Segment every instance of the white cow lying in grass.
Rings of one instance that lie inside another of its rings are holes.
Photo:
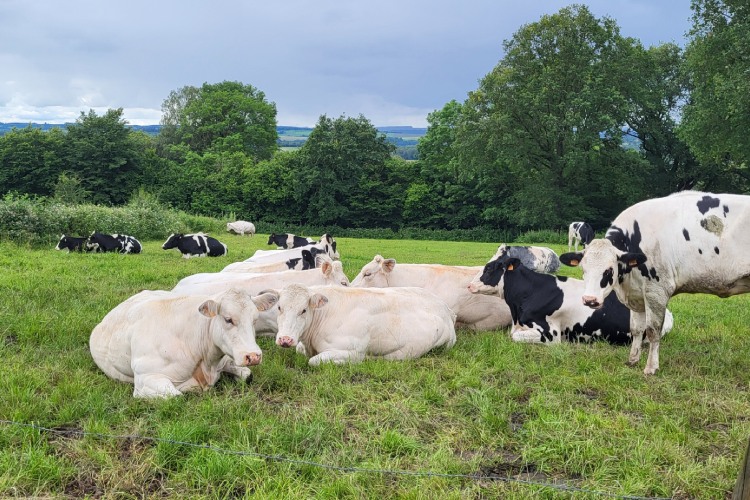
[[[223,371],[245,380],[252,374],[247,367],[261,363],[261,350],[256,343],[253,323],[260,312],[273,307],[277,300],[277,295],[268,293],[254,297],[244,291],[233,289],[211,297],[203,296],[186,296],[164,291],[143,291],[128,299],[110,311],[94,329],[90,337],[90,352],[97,366],[113,379],[134,384],[134,397],[166,397],[178,395],[191,390],[205,390],[216,383]]]
[[[335,287],[307,287],[297,284],[291,284],[280,289],[278,301],[278,331],[275,342],[282,347],[298,347],[297,351],[310,356],[309,365],[317,365],[324,362],[342,363],[362,361],[367,355],[391,360],[400,360],[416,358],[439,346],[452,347],[456,340],[454,324],[456,315],[439,298],[423,289],[410,287],[381,289],[370,289]]]
[[[184,278],[171,291],[186,295],[208,295],[217,293],[232,287],[238,288],[253,294],[258,294],[265,290],[280,288],[289,283],[300,283],[308,286],[317,285],[332,285],[349,286],[349,281],[343,270],[342,263],[338,261],[332,261],[328,256],[320,255],[318,259],[319,267],[307,270],[254,274],[226,273],[201,273]],[[255,320],[255,330],[258,335],[276,334],[278,309],[272,308],[261,313]]]
[[[474,277],[483,267],[450,266],[438,264],[397,264],[395,259],[385,259],[380,255],[376,255],[372,261],[364,266],[358,275],[352,282],[352,287],[375,288],[400,287],[409,286],[423,288],[441,298],[456,315],[457,325],[478,331],[495,330],[509,326],[512,320],[510,310],[503,300],[498,295],[478,295],[470,293],[467,287]]]

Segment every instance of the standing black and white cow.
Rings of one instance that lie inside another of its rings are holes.
[[[207,256],[212,257],[222,256],[227,254],[227,246],[214,238],[202,233],[190,234],[184,234],[178,233],[176,234],[171,234],[162,246],[164,250],[176,248],[179,250],[183,258],[189,258],[194,256],[201,257]]]
[[[561,256],[561,262],[570,265],[580,265],[584,275],[583,303],[594,309],[600,308],[612,291],[631,311],[631,328],[633,338],[628,365],[636,365],[640,359],[643,336],[651,342],[644,374],[652,375],[659,369],[659,340],[668,301],[674,295],[681,293],[705,293],[725,297],[750,292],[750,196],[685,191],[665,197],[643,201],[628,208],[615,218],[604,238],[592,240],[585,252],[566,253]]]
[[[83,252],[87,248],[85,248],[88,237],[80,237],[68,236],[63,234],[60,239],[55,249],[58,250],[63,250]]]
[[[111,236],[113,236],[119,243],[121,247],[120,252],[127,254],[136,254],[141,253],[142,249],[141,243],[134,237],[129,235],[121,234],[115,234]]]
[[[599,310],[593,310],[582,304],[579,298],[584,286],[583,281],[568,277],[539,273],[529,269],[517,258],[503,256],[489,262],[467,287],[472,293],[497,294],[504,299],[510,310],[513,321],[512,339],[519,342],[558,343],[562,341],[585,342],[600,339],[616,345],[623,345],[631,342],[630,321],[630,310],[611,295]],[[667,310],[668,316],[663,333],[667,333],[672,325],[672,314]]]
[[[306,238],[287,233],[278,234],[272,233],[269,237],[267,244],[270,245],[274,244],[281,249],[290,249],[309,245],[316,242],[310,238]]]
[[[574,246],[576,253],[578,250],[578,244],[581,243],[584,248],[594,239],[595,234],[591,225],[585,222],[572,222],[569,227],[568,236],[568,251],[570,251],[573,243],[576,245]]]

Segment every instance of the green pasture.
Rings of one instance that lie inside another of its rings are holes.
[[[170,496],[177,498],[603,498],[607,495],[712,499],[725,497],[734,484],[750,432],[750,295],[724,299],[701,295],[681,295],[670,301],[676,324],[661,345],[661,372],[647,379],[642,373],[645,357],[637,369],[625,366],[629,349],[604,345],[527,345],[511,343],[505,331],[475,333],[459,330],[457,345],[409,362],[366,361],[356,365],[311,367],[292,350],[278,348],[270,337],[258,339],[264,355],[249,385],[225,379],[208,392],[160,401],[134,400],[131,386],[108,379],[92,362],[87,346],[91,330],[110,309],[141,289],[171,289],[179,279],[194,273],[215,271],[266,246],[267,236],[216,235],[230,247],[228,257],[183,260],[175,250],[161,251],[161,241],[146,241],[141,255],[70,254],[0,242],[0,354],[3,360],[0,407],[0,496],[137,498]],[[493,254],[498,244],[338,238],[340,255],[350,279],[377,253],[400,261],[481,265]],[[565,268],[565,275],[580,276],[580,270]]]

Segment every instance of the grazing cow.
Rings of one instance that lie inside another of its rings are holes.
[[[340,257],[337,251],[337,242],[329,233],[323,234],[318,242],[320,244],[328,244],[332,250],[332,255],[330,256],[334,259],[339,259]]]
[[[277,294],[269,293],[254,297],[242,290],[231,289],[215,296],[185,296],[163,291],[142,291],[111,310],[94,329],[90,337],[90,352],[97,366],[107,375],[115,380],[134,384],[133,396],[146,398],[175,396],[191,390],[205,390],[216,383],[223,371],[246,381],[251,374],[248,366],[259,365],[262,353],[256,342],[253,324],[259,312],[272,308],[277,299]]]
[[[226,226],[228,232],[233,232],[243,236],[244,234],[248,234],[252,237],[255,233],[255,227],[253,223],[247,221],[240,220],[233,222],[228,222]]]
[[[316,242],[310,238],[306,238],[287,233],[278,234],[272,233],[269,237],[267,244],[270,245],[275,244],[280,249],[290,249],[309,245]]]
[[[121,242],[113,235],[96,232],[91,233],[86,242],[86,247],[87,251],[91,251],[99,253],[114,252],[122,252],[122,247]]]
[[[628,364],[632,366],[639,363],[644,335],[649,341],[649,351],[644,373],[649,376],[658,370],[660,337],[667,304],[671,296],[681,293],[705,293],[725,297],[750,292],[750,230],[750,196],[685,191],[665,197],[643,201],[628,208],[615,218],[603,239],[595,239],[581,252],[562,254],[561,261],[567,265],[581,265],[584,278],[583,304],[595,309],[600,308],[611,291],[631,310],[631,328],[633,339]]]
[[[308,287],[294,283],[283,287],[279,293],[278,308],[278,331],[275,342],[280,346],[289,348],[302,344],[297,350],[310,357],[309,364],[359,362],[369,355],[390,360],[399,360],[416,358],[439,346],[452,347],[456,340],[454,324],[455,315],[439,298],[422,288],[410,287],[379,289],[370,289],[320,286]]]
[[[119,242],[120,246],[120,252],[127,254],[136,254],[141,253],[142,249],[142,245],[135,237],[127,235],[121,234],[114,234],[113,237]]]
[[[81,252],[85,249],[88,238],[86,237],[80,237],[68,236],[63,234],[54,250],[59,250],[76,251]]]
[[[547,247],[535,246],[509,246],[502,243],[490,261],[505,257],[510,258],[517,258],[528,268],[535,271],[545,273],[554,273],[560,268],[560,262],[556,253],[551,249]]]
[[[220,272],[241,273],[263,273],[276,272],[290,270],[304,270],[316,268],[316,255],[325,255],[325,252],[314,247],[309,250],[303,249],[300,257],[292,258],[286,261],[273,262],[269,263],[245,262],[236,262],[228,265]]]
[[[202,257],[208,256],[213,257],[223,256],[227,254],[227,246],[216,239],[202,233],[190,234],[184,234],[178,233],[176,234],[171,234],[162,246],[164,250],[175,248],[179,250],[183,258],[189,258],[193,256]]]
[[[612,295],[604,302],[603,308],[595,311],[583,305],[579,299],[583,289],[583,281],[567,277],[538,273],[525,267],[519,259],[505,256],[489,262],[467,287],[473,293],[496,294],[504,298],[511,312],[514,324],[511,334],[514,341],[544,343],[558,343],[564,340],[574,342],[586,342],[597,339],[602,339],[612,344],[623,345],[631,342],[630,323],[630,311]],[[672,314],[668,310],[669,324],[665,323],[663,334],[668,332],[672,325]]]
[[[364,266],[352,283],[353,287],[374,288],[401,287],[421,287],[431,292],[444,301],[456,315],[457,326],[479,331],[494,330],[508,326],[511,322],[510,311],[502,299],[496,296],[474,295],[468,291],[467,285],[482,267],[450,266],[435,264],[396,264],[395,259],[385,259],[377,254],[372,261]]]
[[[568,236],[568,251],[570,251],[573,241],[575,244],[575,250],[577,253],[579,241],[584,248],[594,239],[595,234],[591,225],[585,222],[572,222],[569,227]]]
[[[211,295],[232,287],[244,290],[252,294],[258,294],[267,289],[279,288],[289,283],[298,283],[309,286],[322,285],[349,286],[349,281],[345,273],[341,262],[331,260],[327,255],[322,255],[317,258],[318,267],[307,270],[294,270],[272,273],[253,274],[227,273],[200,273],[184,278],[173,288],[172,292],[188,295]],[[275,334],[277,330],[277,308],[273,308],[261,313],[256,321],[255,328],[257,334]]]

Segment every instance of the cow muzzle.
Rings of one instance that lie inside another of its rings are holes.
[[[296,341],[294,338],[287,336],[282,336],[277,338],[276,343],[280,346],[286,348],[293,347],[296,345]]]
[[[584,295],[582,298],[583,305],[584,305],[593,309],[600,309],[602,306],[602,302],[599,301],[596,297],[592,296],[588,296]]]
[[[261,353],[250,352],[244,356],[244,366],[255,366],[260,364],[262,357]]]

